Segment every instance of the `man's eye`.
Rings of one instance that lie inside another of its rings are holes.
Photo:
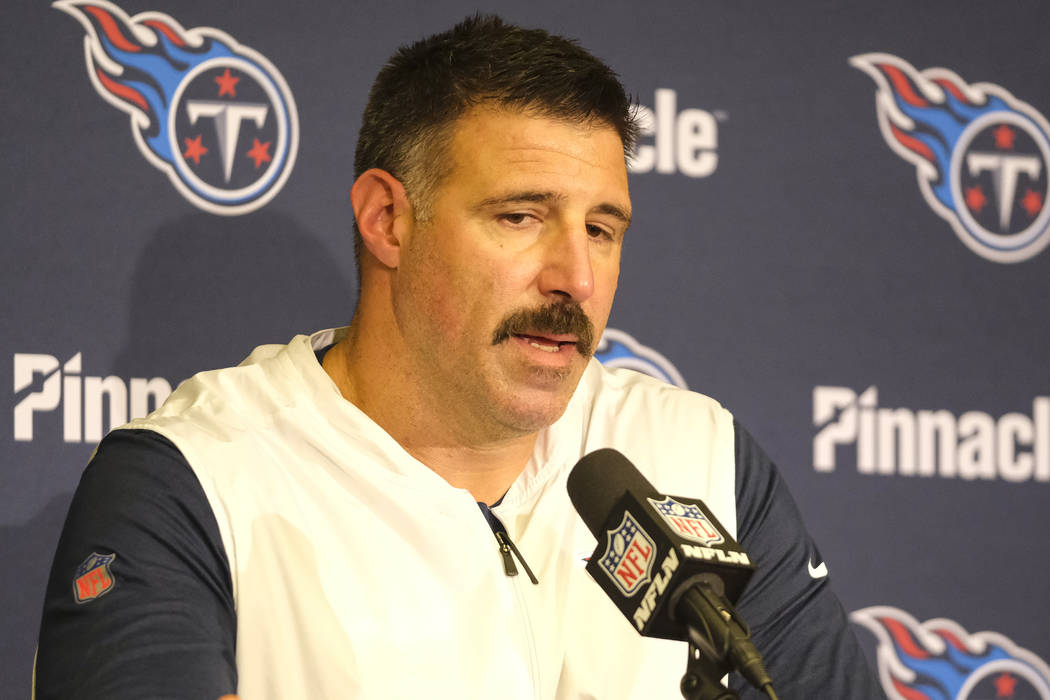
[[[500,214],[500,219],[506,223],[515,226],[525,225],[531,223],[535,218],[532,214],[521,212],[511,212],[511,213]]]
[[[588,225],[587,227],[588,235],[592,238],[612,239],[612,233],[601,226],[593,225]]]

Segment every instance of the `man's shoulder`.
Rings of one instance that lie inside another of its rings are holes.
[[[271,344],[258,346],[238,365],[199,372],[182,382],[161,406],[148,416],[131,421],[124,427],[151,430],[164,434],[167,428],[178,425],[225,426],[230,429],[242,428],[295,402],[309,383],[308,371],[310,363],[316,364],[308,336],[299,335],[286,344]]]
[[[666,381],[629,368],[607,367],[596,361],[591,362],[584,376],[588,399],[593,403],[619,404],[651,411],[672,413],[685,410],[691,416],[700,415],[719,419],[730,418],[730,414],[719,401],[700,392],[677,386]]]
[[[703,498],[732,532],[736,521],[734,494],[735,471],[733,417],[720,403],[710,397],[663,381],[631,369],[602,367],[595,362],[589,367],[584,379],[581,428],[584,435],[583,453],[602,447],[612,447],[623,453],[662,493],[687,494]]]

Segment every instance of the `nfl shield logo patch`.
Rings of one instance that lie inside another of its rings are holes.
[[[623,594],[630,596],[651,579],[651,572],[655,555],[655,542],[639,525],[630,512],[625,512],[620,524],[614,529],[607,532],[607,548],[599,560],[599,565]]]
[[[672,498],[666,496],[663,500],[647,499],[654,508],[674,530],[678,534],[687,539],[706,545],[719,544],[725,541],[720,531],[702,511],[697,505],[680,503]]]
[[[79,605],[95,599],[107,593],[113,589],[115,582],[110,569],[110,565],[116,558],[115,554],[104,554],[92,553],[78,568],[75,573],[73,587],[75,600]]]

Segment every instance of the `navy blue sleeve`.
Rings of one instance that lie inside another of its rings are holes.
[[[236,621],[229,567],[215,518],[200,483],[179,451],[169,441],[150,431],[119,430],[105,437],[87,468],[75,493],[58,545],[47,588],[36,665],[36,699],[41,700],[64,698],[119,700],[166,698],[213,700],[236,691],[235,643]]]
[[[843,608],[832,589],[825,564],[804,525],[799,512],[774,464],[741,425],[735,423],[736,483],[738,541],[758,568],[735,607],[750,626],[753,640],[762,656],[780,700],[824,698],[839,700],[873,700],[886,697],[867,662]],[[729,685],[745,699],[767,698],[733,673]]]

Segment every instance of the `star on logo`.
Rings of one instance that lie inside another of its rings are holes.
[[[1027,189],[1025,196],[1021,200],[1021,205],[1029,216],[1034,218],[1041,210],[1043,206],[1043,200],[1039,193],[1032,189]]]
[[[240,81],[240,77],[232,76],[228,67],[222,75],[214,77],[214,81],[218,84],[219,88],[218,96],[229,95],[236,98],[236,91],[235,86]]]
[[[993,133],[996,148],[1002,150],[1013,150],[1014,146],[1014,141],[1017,134],[1005,124],[1001,124]]]
[[[987,203],[987,199],[979,185],[975,185],[971,187],[967,187],[965,197],[966,203],[970,210],[979,214]]]
[[[197,135],[195,139],[184,138],[186,149],[183,154],[183,158],[187,160],[192,159],[196,165],[200,165],[200,157],[208,152],[209,149],[203,146],[201,142],[202,135]]]
[[[271,144],[269,141],[262,143],[257,139],[253,139],[253,145],[246,155],[255,161],[255,168],[258,169],[263,162],[270,162],[272,159],[268,151]]]
[[[996,689],[996,698],[1010,698],[1014,696],[1015,687],[1017,683],[1017,679],[1005,672],[996,677],[994,682]]]

